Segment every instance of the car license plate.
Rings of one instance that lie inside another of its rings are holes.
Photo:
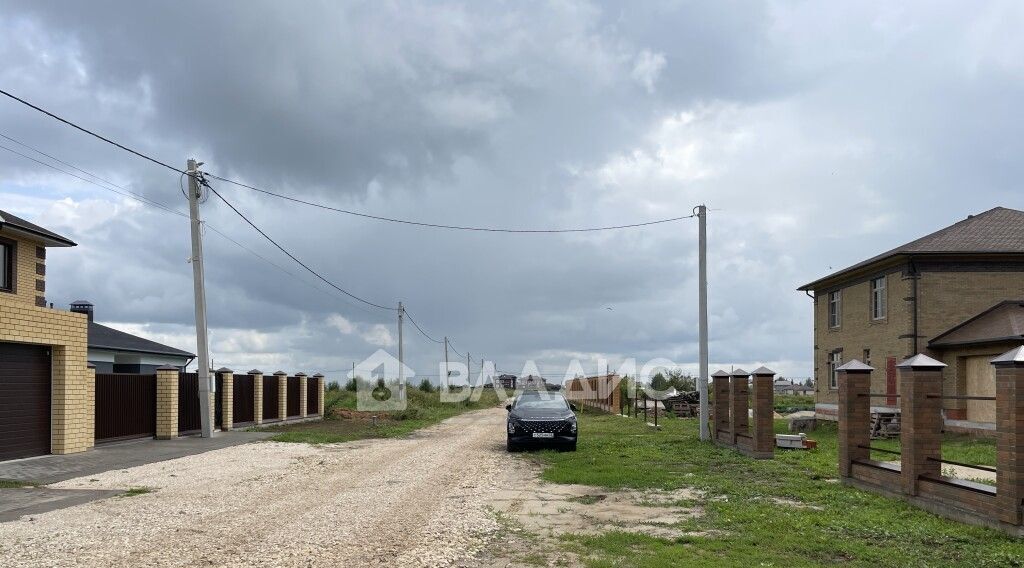
[[[532,436],[534,438],[554,438],[554,434],[552,433],[546,433],[541,432],[537,433],[533,433]]]

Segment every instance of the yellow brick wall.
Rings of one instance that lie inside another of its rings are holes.
[[[37,280],[42,281],[45,289],[45,276],[37,274],[37,263],[43,265],[43,272],[45,272],[45,258],[37,258],[37,246],[41,246],[40,242],[4,233],[2,237],[15,241],[16,265],[15,270],[16,281],[15,294],[0,292],[1,297],[35,306],[37,296],[45,297],[45,291],[37,291]]]
[[[912,279],[903,275],[902,269],[891,270],[887,273],[881,272],[873,277],[885,276],[887,291],[887,314],[884,320],[873,320],[871,316],[870,282],[866,280],[842,289],[841,324],[838,329],[830,329],[828,323],[828,293],[823,291],[817,293],[814,308],[815,345],[814,350],[814,371],[816,395],[816,402],[834,404],[838,403],[838,391],[829,387],[828,356],[835,349],[843,349],[843,363],[854,359],[863,360],[864,349],[870,349],[871,364],[876,370],[872,375],[872,392],[885,392],[885,366],[887,357],[896,357],[899,362],[907,356],[912,348],[911,340],[899,336],[911,334],[913,303],[904,299],[912,296]]]
[[[87,319],[85,315],[66,311],[36,307],[18,295],[0,294],[0,341],[46,345],[51,346],[52,381],[51,394],[51,453],[62,454],[83,451],[94,445],[94,379],[87,367]]]

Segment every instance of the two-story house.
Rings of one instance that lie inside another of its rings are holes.
[[[814,359],[816,411],[820,418],[835,419],[838,395],[836,367],[855,358],[875,367],[871,391],[895,395],[872,400],[873,409],[899,408],[897,362],[921,352],[945,362],[944,391],[947,395],[993,396],[994,376],[989,360],[1012,347],[1024,344],[1024,211],[997,207],[799,287],[814,299]],[[947,400],[943,401],[947,428],[974,431],[992,430],[994,420],[994,402],[988,401]]]

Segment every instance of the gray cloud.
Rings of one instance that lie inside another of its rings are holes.
[[[547,3],[503,5],[403,2],[286,6],[278,3],[64,4],[6,2],[0,22],[0,80],[6,88],[178,165],[197,155],[210,170],[299,196],[376,214],[462,224],[536,226],[594,225],[685,214],[699,201],[711,205],[712,360],[720,363],[770,362],[797,376],[811,374],[810,301],[793,288],[822,274],[996,204],[1019,208],[1021,122],[1014,111],[1021,96],[1021,9],[1014,4],[830,5],[695,3]],[[354,292],[390,305],[402,299],[426,330],[511,369],[536,356],[553,365],[573,354],[675,358],[689,364],[696,360],[696,223],[686,222],[603,235],[525,236],[455,233],[384,224],[308,209],[218,183],[217,189],[308,263]],[[2,205],[72,235],[82,246],[51,255],[49,294],[56,303],[88,296],[106,321],[142,326],[186,347],[192,316],[187,222],[161,212],[123,204],[120,198],[0,151]],[[393,326],[392,316],[339,297],[264,243],[213,199],[203,209],[208,222],[298,275],[302,284],[208,231],[210,307],[216,357],[250,364],[336,369],[372,352],[375,325]],[[1,131],[183,211],[177,177],[6,102],[0,105]],[[408,329],[410,362],[432,373],[441,349]],[[342,333],[331,316],[343,316],[353,331]]]

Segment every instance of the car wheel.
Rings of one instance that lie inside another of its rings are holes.
[[[577,443],[575,440],[570,443],[565,444],[562,449],[563,449],[563,451],[571,452],[575,452],[577,448]]]
[[[509,438],[508,440],[507,438],[506,448],[507,452],[515,452],[519,449],[517,444],[516,444]]]

